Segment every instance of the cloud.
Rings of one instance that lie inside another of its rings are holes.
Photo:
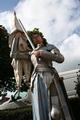
[[[68,38],[64,41],[62,47],[61,45],[61,49],[66,56],[67,58],[69,54],[72,58],[80,57],[80,53],[79,55],[80,51],[80,44],[79,46],[80,42],[80,36],[76,35],[78,34],[74,34]],[[73,54],[72,55],[72,53],[73,53]]]
[[[66,59],[69,59],[67,58],[71,51],[68,50],[73,50],[74,52],[75,53],[70,56],[71,58],[72,59],[78,56],[79,55],[78,52],[79,50],[74,51],[74,49],[72,49],[71,44],[71,42],[72,43],[75,48],[77,45],[73,43],[75,42],[76,43],[75,40],[70,40],[66,40],[77,28],[79,28],[80,24],[80,1],[78,0],[74,1],[76,0],[20,0],[16,7],[15,5],[14,11],[15,10],[17,14],[17,16],[22,22],[26,29],[27,30],[31,30],[35,27],[36,27],[40,28],[40,32],[41,30],[46,38],[47,38],[48,42],[54,44],[61,49],[62,52],[66,55]],[[10,32],[12,28],[13,20],[13,11],[5,11],[7,12],[0,13],[0,24],[4,25],[8,30]],[[61,45],[64,46],[62,50]],[[78,42],[77,44],[79,44],[79,40],[76,42]],[[64,39],[65,41],[63,43]]]
[[[39,27],[42,32],[43,32],[45,36],[48,40],[51,43],[55,43],[53,44],[59,45],[59,43],[63,40],[68,37],[68,35],[72,34],[74,30],[75,28],[76,30],[76,27],[80,25],[80,19],[79,15],[80,17],[79,9],[80,11],[79,4],[78,0],[77,1],[77,2],[74,0],[68,1],[70,0],[53,0],[55,1],[49,0],[34,0],[36,1],[32,0],[28,1],[29,0],[24,0],[24,1],[19,3],[16,7],[17,12],[20,18],[24,24],[26,28],[27,29],[31,29],[35,27]]]
[[[80,4],[78,0],[77,1],[73,0],[69,1],[70,0],[53,0],[55,1],[49,0],[31,0],[21,0],[14,9],[16,10],[17,14],[18,17],[20,18],[26,29],[33,29],[34,27],[38,27],[43,32],[45,36],[51,44],[52,43],[53,43],[57,45],[69,35],[73,32],[76,27],[80,25],[80,17],[79,9],[80,11],[79,4]],[[6,26],[10,31],[11,27],[8,27],[12,25],[11,22],[12,21],[13,23],[12,16],[12,11],[8,11],[4,13],[1,13],[0,15],[2,18],[1,23]]]
[[[12,16],[11,12],[8,11],[0,13],[0,25],[3,25],[9,32],[11,27],[12,21]]]
[[[59,72],[60,71],[65,71],[69,70],[76,69],[78,68],[78,64],[80,64],[80,36],[76,35],[78,34],[74,34],[72,35],[66,39],[65,40],[60,48],[60,49],[63,54],[65,58],[65,60],[63,64],[61,65],[57,65],[56,63],[56,66]]]

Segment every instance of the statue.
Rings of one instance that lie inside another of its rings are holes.
[[[54,104],[53,102],[54,111],[51,105],[50,107],[49,97],[50,95],[50,89],[49,89],[52,82],[53,82],[54,76],[54,71],[52,70],[56,70],[52,67],[52,61],[54,61],[58,63],[62,63],[64,61],[64,57],[63,56],[60,52],[59,49],[54,46],[55,45],[48,44],[42,33],[36,28],[32,31],[31,32],[32,36],[31,36],[33,43],[34,44],[36,48],[32,51],[31,56],[31,60],[33,64],[34,68],[34,70],[32,74],[31,81],[32,98],[33,117],[33,120],[51,120],[52,118],[56,120],[60,120],[61,119],[61,115],[60,106],[57,93],[55,86],[56,85],[53,85],[54,89],[53,92]],[[52,108],[52,112],[51,110]]]
[[[18,94],[19,97],[20,95],[20,90],[23,77],[25,77],[25,84],[28,84],[30,81],[32,66],[29,53],[31,50],[31,48],[23,31],[20,25],[16,16],[16,13],[14,13],[14,29],[10,35],[9,38],[9,47],[11,48],[10,57],[12,58],[12,62],[11,65],[13,66],[15,79],[16,81],[16,87]]]
[[[28,35],[30,38],[34,46],[35,46],[33,50],[31,49],[29,45],[30,43],[31,42],[27,41],[26,36],[21,28],[16,19],[16,29],[16,30],[13,31],[10,36],[9,46],[11,47],[11,51],[10,55],[13,59],[12,60],[12,65],[14,69],[14,73],[16,80],[17,90],[20,91],[22,77],[23,77],[24,74],[26,78],[26,81],[29,81],[31,77],[31,80],[30,89],[32,93],[32,102],[33,116],[33,120],[49,120],[53,119],[58,120],[62,119],[62,113],[60,105],[60,101],[62,105],[62,103],[60,98],[62,94],[62,92],[61,88],[60,89],[61,91],[59,92],[59,88],[58,90],[57,87],[59,85],[55,85],[59,82],[54,82],[58,79],[59,81],[59,76],[56,70],[52,65],[53,60],[54,61],[58,63],[60,63],[64,62],[64,56],[61,54],[59,49],[53,45],[47,43],[47,42],[42,33],[36,28],[32,31],[28,31]],[[50,85],[53,84],[53,95],[54,99],[53,102],[53,106],[50,105]],[[33,74],[31,70],[32,66],[32,63],[34,68],[33,72]],[[65,120],[71,120],[71,117],[67,117],[67,119]],[[59,95],[59,93],[61,92],[61,94]],[[62,100],[66,101],[64,99]],[[65,110],[68,111],[68,109]],[[15,17],[16,18],[16,14]],[[64,96],[62,97],[64,98]],[[29,95],[30,97],[30,94]]]

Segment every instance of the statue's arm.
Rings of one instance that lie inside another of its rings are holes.
[[[45,58],[43,59],[54,61],[60,63],[62,63],[64,61],[64,57],[60,52],[58,49],[52,49],[51,52],[43,50],[34,51],[35,56],[38,57]]]

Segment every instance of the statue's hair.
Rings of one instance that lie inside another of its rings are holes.
[[[35,28],[31,31],[27,31],[27,33],[33,43],[33,35],[37,34],[41,36],[43,40],[43,44],[46,45],[47,43],[47,41],[44,37],[42,33],[42,32],[39,31],[39,28]],[[35,45],[35,47],[36,47],[36,46]]]

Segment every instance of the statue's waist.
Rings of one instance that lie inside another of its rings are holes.
[[[51,70],[49,66],[41,64],[38,64],[36,67],[36,71],[40,71],[43,72],[41,71],[51,72]]]
[[[13,52],[12,57],[12,58],[19,59],[29,59],[30,57],[30,55],[26,52]]]

